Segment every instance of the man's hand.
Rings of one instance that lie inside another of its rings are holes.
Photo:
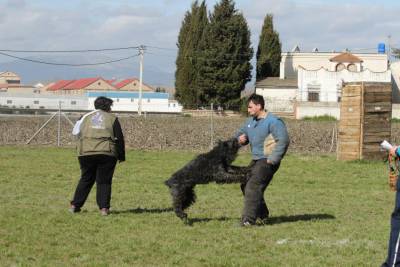
[[[239,143],[239,144],[243,145],[247,144],[248,140],[246,135],[245,134],[241,134],[243,135],[240,135],[238,139]]]
[[[397,152],[398,146],[394,146],[389,150],[389,154],[392,156],[396,156],[397,158],[396,150]]]

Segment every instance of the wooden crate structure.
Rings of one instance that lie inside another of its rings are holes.
[[[390,141],[391,133],[392,95],[391,83],[356,82],[345,84],[342,90],[342,94],[340,110],[340,118],[338,134],[338,142],[337,159],[342,160],[354,160],[365,159],[369,160],[380,159],[384,158],[384,153],[380,149],[379,144],[384,140]]]

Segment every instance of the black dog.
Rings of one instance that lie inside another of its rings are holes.
[[[249,171],[248,167],[241,167],[231,166],[231,163],[235,160],[240,145],[235,137],[226,141],[220,142],[209,152],[199,155],[182,168],[173,174],[165,183],[170,189],[173,201],[173,207],[177,216],[183,220],[186,220],[187,216],[184,210],[194,203],[196,199],[194,188],[197,184],[206,184],[212,182],[223,184],[228,183],[240,183],[245,185]]]

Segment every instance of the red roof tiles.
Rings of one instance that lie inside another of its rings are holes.
[[[350,53],[346,52],[344,52],[330,59],[331,62],[340,62],[353,63],[357,63],[364,62],[361,59],[354,55]]]
[[[119,89],[125,86],[134,81],[140,82],[137,80],[139,79],[133,78],[129,78],[131,79],[126,79],[119,82],[114,86],[118,89]]]
[[[47,90],[52,91],[60,90],[61,89],[75,81],[76,80],[61,80],[59,81],[58,81],[49,87]]]

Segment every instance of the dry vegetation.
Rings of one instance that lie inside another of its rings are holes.
[[[167,149],[168,150],[182,150],[203,151],[209,148],[212,140],[225,139],[233,135],[242,124],[245,118],[241,117],[213,117],[213,127],[211,127],[211,118],[201,117],[163,116],[131,117],[125,116],[120,118],[128,148],[151,150]],[[332,146],[332,138],[333,132],[336,122],[326,122],[300,121],[288,120],[286,122],[291,139],[290,152],[301,152],[324,153],[336,150],[335,141]],[[48,120],[49,116],[14,117],[0,117],[0,145],[16,145],[25,144],[34,133]],[[57,118],[54,118],[31,143],[39,145],[55,145],[57,142]],[[63,117],[62,119],[61,142],[63,146],[73,146],[74,142],[73,138],[70,134],[72,127]],[[73,122],[78,118],[70,117]],[[213,128],[213,137],[211,134],[211,128]]]

